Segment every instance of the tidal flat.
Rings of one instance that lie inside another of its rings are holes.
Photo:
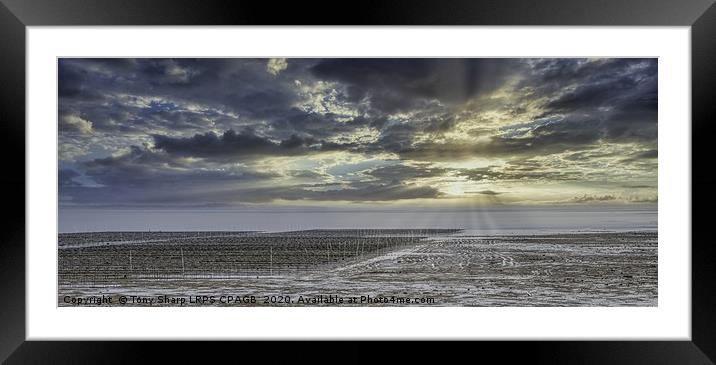
[[[658,233],[654,230],[619,232],[593,231],[563,233],[486,235],[458,229],[322,229],[279,232],[228,231],[204,232],[116,232],[60,233],[58,239],[58,306],[323,306],[562,306],[656,306],[658,297],[657,262]]]

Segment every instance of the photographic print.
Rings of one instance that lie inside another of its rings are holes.
[[[360,306],[604,307],[657,306],[658,58],[58,58],[58,306]]]

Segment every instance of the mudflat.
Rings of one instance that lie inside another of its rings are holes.
[[[60,234],[58,252],[58,305],[63,306],[129,305],[140,306],[419,306],[657,306],[657,257],[658,235],[656,231],[504,235],[479,236],[453,229],[352,229],[348,230],[314,230],[283,232],[107,232]]]

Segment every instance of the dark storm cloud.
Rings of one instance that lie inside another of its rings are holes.
[[[654,149],[655,150],[649,150],[635,153],[628,157],[621,159],[621,162],[626,163],[650,163],[658,158],[658,151]]]
[[[60,169],[58,172],[58,184],[60,188],[69,187],[80,186],[80,184],[74,179],[80,177],[80,175],[78,172],[71,169]]]
[[[461,155],[476,153],[501,155],[522,150],[549,153],[561,148],[543,148],[554,140],[564,146],[590,144],[601,138],[615,141],[656,140],[656,60],[624,59],[589,62],[579,59],[540,60],[530,67],[516,59],[351,59],[291,60],[287,71],[299,75],[307,69],[315,77],[336,82],[346,102],[370,99],[374,110],[369,116],[354,116],[349,123],[337,123],[331,113],[322,115],[297,109],[294,105],[297,100],[296,92],[285,79],[272,77],[265,70],[266,60],[179,59],[81,60],[60,61],[61,85],[78,90],[101,90],[109,102],[91,106],[66,103],[66,109],[93,123],[95,129],[108,129],[137,134],[157,126],[200,131],[212,122],[230,129],[232,124],[260,121],[254,128],[271,132],[274,139],[285,139],[297,134],[322,139],[365,125],[381,130],[380,142],[365,149],[402,152],[414,157],[422,155],[429,160],[431,151],[446,155]],[[474,152],[469,149],[452,153],[449,146],[411,146],[416,133],[442,133],[452,130],[456,124],[455,114],[425,115],[401,124],[390,123],[384,112],[403,109],[434,108],[421,100],[434,99],[449,103],[463,102],[481,93],[486,93],[503,84],[506,76],[532,70],[524,75],[524,84],[539,85],[537,93],[552,96],[546,107],[545,116],[557,113],[567,116],[564,122],[536,128],[534,140],[527,138],[493,138],[494,144]],[[126,94],[151,95],[158,98],[206,103],[222,110],[238,113],[238,119],[206,111],[201,112],[159,107],[138,108],[119,103],[107,95],[118,91]]]
[[[359,115],[346,116],[330,112],[321,114],[295,107],[301,99],[293,80],[307,77],[305,69],[318,60],[291,60],[288,67],[277,76],[266,72],[266,59],[137,59],[112,61],[100,59],[61,59],[58,65],[61,87],[60,124],[66,115],[78,116],[92,123],[95,131],[138,135],[157,134],[157,129],[165,129],[170,134],[184,131],[204,134],[208,128],[226,130],[248,126],[266,133],[279,140],[289,138],[292,134],[305,135],[318,139],[324,139],[339,133],[348,133],[357,128],[374,123],[380,123],[381,118],[367,118]]]
[[[522,156],[552,154],[592,147],[602,139],[606,137],[606,132],[599,121],[591,120],[583,121],[566,121],[534,127],[526,134],[508,137],[504,136],[492,136],[479,143],[463,142],[454,142],[448,143],[429,141],[411,145],[406,147],[396,145],[397,151],[402,158],[429,161],[445,161],[473,157]]]
[[[386,201],[410,199],[433,198],[438,198],[441,194],[436,188],[431,187],[396,183],[391,184],[358,184],[359,186],[342,189],[334,189],[321,191],[297,188],[293,187],[261,190],[257,190],[252,193],[254,201],[293,200],[341,201]]]
[[[623,185],[622,187],[629,189],[651,189],[655,188],[655,186],[649,185]]]
[[[75,181],[81,175],[72,169],[60,169],[60,193],[66,205],[83,204],[102,206],[120,206],[131,205],[148,206],[227,206],[245,203],[265,203],[279,200],[296,201],[385,201],[428,198],[436,198],[442,195],[436,188],[402,182],[412,177],[437,175],[445,170],[427,167],[397,168],[391,173],[387,170],[375,169],[370,171],[376,177],[375,181],[359,181],[329,184],[323,183],[324,174],[309,170],[289,172],[288,176],[308,179],[316,183],[273,187],[256,187],[234,188],[239,184],[266,181],[282,177],[275,173],[259,172],[246,168],[233,172],[203,168],[198,169],[184,161],[162,151],[153,151],[133,145],[127,153],[116,156],[92,160],[82,164],[87,179],[93,183],[90,187]]]
[[[466,192],[469,193],[480,194],[485,195],[489,195],[494,196],[503,194],[505,193],[489,190],[481,190],[483,191]]]
[[[450,171],[449,169],[425,165],[419,165],[415,166],[407,165],[397,165],[393,166],[380,167],[367,172],[366,174],[385,181],[404,181],[417,178],[427,178],[443,176]]]
[[[150,179],[141,178],[130,181],[116,181],[116,187],[88,187],[72,186],[62,189],[61,193],[65,198],[70,197],[73,204],[87,204],[117,206],[132,204],[144,206],[229,206],[246,203],[266,203],[280,201],[362,201],[371,202],[413,199],[431,199],[443,196],[440,191],[432,187],[397,183],[360,183],[335,185],[329,184],[298,185],[274,187],[229,189],[225,187],[220,189],[193,189],[186,176],[170,181],[179,185],[172,188],[166,187],[170,182],[164,181],[157,175]],[[212,184],[216,183],[215,177],[211,177]],[[194,183],[201,183],[194,176]],[[132,185],[140,181],[142,185]],[[107,182],[105,175],[101,180]]]
[[[413,199],[429,199],[436,198],[442,195],[438,190],[432,187],[395,183],[390,184],[374,183],[363,183],[359,182],[338,187],[331,185],[301,185],[261,188],[247,189],[239,189],[215,193],[201,193],[187,197],[190,200],[231,202],[236,203],[259,203],[274,202],[278,200],[293,201],[367,201],[371,202]],[[172,201],[178,197],[166,197],[166,201]],[[316,188],[330,188],[322,191]]]
[[[159,203],[156,197],[173,194],[175,198],[198,191],[219,190],[238,184],[271,180],[281,175],[275,173],[254,171],[248,168],[229,170],[219,167],[203,166],[195,166],[162,152],[151,151],[137,146],[132,146],[129,152],[115,156],[96,159],[82,163],[78,167],[84,171],[83,176],[71,169],[61,169],[59,173],[60,195],[65,204],[72,205],[77,204],[119,206],[136,204],[142,205]],[[78,182],[80,175],[88,184]],[[162,203],[172,205],[171,198]],[[202,202],[193,202],[197,205],[202,205]]]
[[[420,143],[413,143],[414,133],[435,130],[413,123],[395,125],[384,128],[378,147],[398,153],[402,158],[427,161],[463,159],[473,157],[498,157],[546,155],[569,151],[576,152],[598,148],[603,142],[614,143],[655,143],[657,138],[657,84],[655,59],[632,59],[602,60],[591,62],[579,59],[562,59],[535,62],[532,66],[532,73],[523,75],[522,87],[529,87],[532,98],[545,96],[549,100],[543,107],[545,112],[536,119],[502,127],[502,134],[490,134],[489,130],[482,128],[473,129],[470,133],[482,138],[480,142],[428,140]],[[442,123],[443,131],[449,131],[454,126],[450,123]],[[579,156],[573,153],[573,159]]]
[[[600,202],[613,201],[619,198],[613,195],[589,195],[585,194],[581,196],[577,196],[572,199],[573,202],[581,203],[592,202]]]
[[[211,156],[228,156],[242,154],[276,154],[281,148],[281,143],[275,143],[265,138],[257,136],[252,130],[248,129],[237,133],[233,130],[229,130],[218,136],[212,132],[208,132],[204,134],[197,134],[189,138],[176,138],[160,135],[153,135],[155,147],[173,155],[202,157]]]
[[[650,198],[635,198],[629,199],[630,202],[635,203],[648,203],[652,204],[654,203],[658,203],[658,197],[654,197]]]
[[[237,171],[227,171],[222,169],[198,168],[167,154],[155,152],[136,146],[132,146],[129,152],[121,155],[97,159],[83,163],[85,175],[97,183],[109,187],[123,187],[149,188],[153,186],[206,184],[210,183],[233,182],[251,180],[269,179],[278,175],[267,173],[261,173],[249,170]]]
[[[238,133],[233,130],[228,130],[219,136],[212,132],[198,134],[188,138],[176,138],[160,135],[153,135],[155,148],[162,150],[171,155],[191,157],[220,158],[250,156],[267,156],[284,155],[289,156],[309,153],[318,151],[337,150],[351,146],[317,140],[311,137],[301,137],[294,134],[286,139],[279,141],[274,141],[256,134],[254,130],[247,128]]]
[[[87,91],[86,88],[83,88],[83,84],[87,78],[86,73],[81,70],[65,66],[67,65],[61,58],[58,67],[58,96],[62,98],[79,97],[83,92]],[[90,94],[85,94],[83,98],[89,98]]]
[[[488,141],[480,143],[426,142],[419,144],[404,143],[411,140],[409,135],[391,135],[384,137],[387,147],[399,153],[403,158],[426,160],[438,159],[442,160],[468,157],[549,154],[593,148],[603,142],[616,143],[657,143],[657,99],[656,59],[627,59],[625,60],[599,62],[583,65],[577,60],[559,60],[559,71],[546,71],[535,66],[535,73],[524,80],[523,84],[532,84],[535,93],[549,98],[542,115],[535,120],[504,127],[501,135],[488,136]],[[555,78],[554,73],[568,76]],[[540,80],[549,81],[539,85]],[[570,80],[574,80],[578,84],[572,84]]]
[[[130,102],[132,98],[141,103],[147,98],[179,104],[177,112],[188,113],[210,113],[216,110],[238,114],[244,120],[266,119],[271,120],[288,114],[297,98],[291,83],[266,73],[266,60],[258,59],[235,60],[229,59],[61,59],[58,64],[61,105],[62,109],[75,112],[80,111],[101,128],[106,125],[105,121],[116,120],[115,116],[124,114],[124,118],[118,118],[120,123],[141,123],[145,116],[139,115],[142,108]],[[202,105],[202,110],[188,111],[179,106],[187,103]],[[149,108],[152,113],[159,111]]]
[[[172,200],[190,205],[304,200],[377,201],[443,197],[440,192],[429,183],[458,176],[476,182],[525,181],[568,181],[586,178],[578,169],[561,169],[543,166],[529,158],[551,156],[573,166],[608,157],[633,171],[653,171],[657,157],[657,59],[291,59],[270,70],[267,59],[181,59],[59,59],[58,64],[58,125],[61,150],[66,152],[59,175],[61,201],[76,204],[171,204]],[[472,169],[451,169],[433,166],[435,162],[477,158],[500,158],[504,165]],[[294,156],[304,160],[275,172],[252,170],[267,156]],[[312,170],[316,158],[341,165]],[[373,161],[352,169],[347,166],[362,158]],[[471,193],[497,196],[496,189]],[[333,157],[350,155],[350,164]],[[604,149],[604,144],[628,147]],[[421,186],[414,181],[429,181]]]
[[[277,137],[284,138],[292,134],[300,133],[309,134],[315,138],[326,138],[340,133],[352,131],[370,122],[364,117],[354,117],[345,122],[337,122],[335,118],[340,117],[332,113],[320,114],[303,111],[293,107],[284,112],[276,114],[272,120],[268,123],[268,127]]]
[[[434,137],[438,137],[451,130],[457,124],[454,115],[440,114],[435,115],[419,115],[411,117],[407,122],[383,121],[381,127],[380,135],[377,141],[359,146],[355,149],[367,152],[390,152],[400,154],[401,157],[412,158],[420,155],[421,152],[426,152],[429,156],[430,152],[429,143],[423,145],[415,144],[415,136],[422,134],[428,134]],[[452,144],[439,143],[438,145],[449,148]],[[416,150],[413,156],[407,156],[410,152]],[[425,161],[432,161],[426,155]]]
[[[581,151],[577,152],[571,153],[562,157],[565,160],[570,161],[581,162],[585,162],[594,161],[595,159],[615,157],[621,155],[617,152],[611,151],[603,151],[597,148],[594,149],[585,149]]]
[[[132,64],[134,64],[134,60],[128,59],[78,59],[60,58],[58,61],[58,97],[63,98],[94,101],[102,98],[102,89],[97,87],[102,84],[123,81],[117,72],[119,70],[125,71],[130,70]]]
[[[513,60],[503,59],[384,59],[363,58],[359,59],[325,59],[311,68],[312,73],[318,78],[336,81],[346,85],[348,98],[355,101],[368,99],[376,109],[387,112],[410,109],[421,99],[436,99],[446,103],[463,102],[482,92],[489,92],[499,86],[504,80],[509,70],[515,71]]]
[[[658,158],[658,150],[657,150],[653,149],[655,150],[650,150],[638,153],[635,157],[635,158],[644,159],[654,159]]]
[[[625,74],[633,74],[639,78],[657,76],[657,59],[653,58],[608,58],[591,60],[575,58],[534,59],[531,63],[533,77],[528,82],[535,81],[542,85],[549,87],[582,84],[596,84],[622,77]]]
[[[599,121],[598,128],[604,139],[612,142],[655,141],[657,137],[658,94],[657,89],[657,59],[613,59],[594,62],[581,62],[577,60],[546,61],[551,65],[537,72],[546,83],[537,87],[540,93],[555,94],[545,106],[545,115],[566,114],[570,119],[591,118]]]
[[[439,123],[422,125],[418,122],[391,125],[384,128],[377,147],[398,153],[404,158],[428,161],[436,159],[445,160],[478,157],[541,154],[551,154],[593,148],[603,142],[618,143],[644,142],[655,143],[657,138],[657,87],[655,59],[626,59],[591,62],[575,59],[539,62],[533,69],[533,74],[526,75],[522,83],[533,87],[537,96],[549,97],[542,117],[512,127],[504,127],[502,135],[490,135],[480,143],[430,140],[419,144],[413,143],[415,133],[444,132],[454,129],[454,116],[449,116]]]
[[[562,171],[545,170],[544,167],[539,167],[526,165],[509,165],[500,168],[496,167],[490,167],[466,169],[457,169],[455,172],[456,176],[460,176],[476,182],[507,181],[559,181],[578,180],[584,177],[581,174],[572,172]]]
[[[627,76],[613,80],[607,80],[601,83],[581,85],[576,89],[559,96],[546,105],[548,108],[554,111],[570,111],[587,107],[592,107],[609,106],[615,101],[614,98],[619,98],[624,91],[630,91],[638,86],[637,81],[632,78]]]

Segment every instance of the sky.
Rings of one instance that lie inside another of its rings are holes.
[[[62,58],[58,60],[59,200],[60,208],[268,208],[317,207],[464,208],[488,206],[607,205],[651,204],[657,202],[657,60],[628,58],[592,59],[466,59],[308,58],[99,59]]]

